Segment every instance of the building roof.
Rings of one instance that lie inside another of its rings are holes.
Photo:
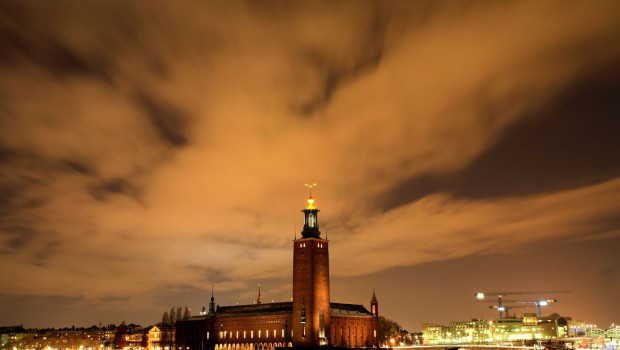
[[[330,314],[338,316],[373,316],[363,305],[353,304],[330,303]]]
[[[280,302],[276,303],[254,304],[246,305],[224,306],[218,306],[216,313],[217,317],[234,317],[243,316],[262,315],[281,314],[292,313],[293,306],[293,302]],[[373,316],[363,305],[336,303],[330,303],[330,314],[340,316]]]
[[[216,313],[217,317],[228,317],[243,316],[254,315],[275,314],[292,313],[292,302],[280,302],[278,303],[252,304],[248,305],[224,306],[218,306]]]

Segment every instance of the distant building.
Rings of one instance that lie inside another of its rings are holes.
[[[170,349],[174,347],[175,343],[175,335],[176,331],[174,327],[160,323],[159,323],[149,329],[147,333],[148,340],[147,345],[149,350],[165,350],[166,348]]]
[[[449,327],[433,324],[422,324],[424,343],[429,345],[442,344],[467,344],[517,342],[559,339],[578,337],[586,335],[585,322],[573,320],[571,317],[561,316],[555,313],[548,316],[539,318],[534,314],[525,313],[522,317],[509,317],[497,319],[493,321],[478,320],[451,322]],[[600,334],[605,335],[604,331],[600,330]]]
[[[491,339],[491,334],[489,324],[487,321],[476,319],[472,319],[471,321],[451,322],[449,329],[449,334],[453,342],[477,344],[487,342]]]
[[[450,330],[448,327],[442,325],[434,324],[429,324],[427,323],[422,325],[423,335],[424,344],[427,345],[444,344],[446,339],[448,338],[448,334]]]
[[[546,340],[550,339],[574,337],[579,336],[580,330],[585,330],[585,323],[582,321],[575,321],[570,317],[566,317],[555,313],[548,316],[537,318],[535,314],[524,314],[522,318],[507,318],[495,320],[492,325],[493,339],[497,341],[536,340]]]
[[[276,347],[292,346],[315,347],[324,346],[365,347],[378,346],[378,301],[374,292],[370,302],[370,312],[363,305],[334,303],[330,299],[329,256],[328,249],[329,241],[320,236],[318,220],[318,211],[314,199],[310,194],[306,208],[302,210],[304,214],[304,226],[300,238],[293,241],[293,300],[289,302],[267,303],[263,304],[260,295],[260,285],[256,304],[216,307],[213,294],[209,306],[209,311],[185,321],[178,321],[176,329],[176,346],[185,350],[222,349],[272,349]]]

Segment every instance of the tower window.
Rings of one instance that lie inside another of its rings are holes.
[[[314,227],[315,225],[315,221],[316,223],[315,217],[313,213],[309,213],[308,218],[308,223],[310,227]]]

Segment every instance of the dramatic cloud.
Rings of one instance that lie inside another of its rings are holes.
[[[614,1],[532,2],[338,1],[332,2],[226,1],[155,4],[118,1],[79,3],[14,2],[0,4],[0,269],[3,301],[30,311],[36,305],[65,304],[71,318],[45,319],[34,311],[25,318],[8,316],[0,322],[38,326],[118,321],[119,316],[152,323],[172,305],[202,306],[214,283],[223,303],[251,301],[259,278],[268,298],[283,300],[290,298],[292,239],[300,231],[305,182],[316,182],[321,228],[331,241],[331,266],[334,294],[345,299],[356,294],[339,287],[338,280],[357,280],[367,294],[375,280],[379,290],[392,288],[380,275],[393,276],[397,267],[413,273],[424,266],[513,254],[541,242],[616,241],[620,234],[619,98],[620,6]],[[413,300],[402,301],[407,307],[381,306],[389,317],[406,319],[413,330],[426,320],[408,316],[423,306]],[[603,276],[616,276],[618,270],[592,258],[591,268]],[[618,321],[602,313],[573,315],[594,322]],[[444,310],[436,321],[469,317]],[[594,291],[609,288],[602,278],[591,283]],[[535,286],[544,289],[560,280],[540,279]],[[446,277],[465,285],[464,276]],[[97,315],[79,313],[86,307]]]

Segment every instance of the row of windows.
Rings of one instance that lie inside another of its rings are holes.
[[[280,324],[286,322],[284,321],[283,321],[277,317],[263,317],[262,319],[258,321],[248,322],[231,322],[223,323],[220,325],[225,326],[237,326],[254,325],[275,324]],[[272,320],[275,319],[277,320]]]
[[[354,327],[352,333],[351,327],[348,327],[348,335],[350,336],[352,335],[357,336],[358,334],[363,336],[364,334],[364,328],[362,327],[356,328],[358,327]],[[344,327],[340,327],[340,335],[341,337],[345,335],[345,329]],[[336,329],[332,326],[332,334],[336,334]],[[373,335],[376,339],[376,330],[373,330]]]
[[[306,247],[306,243],[301,243],[300,242],[299,247],[302,248]],[[323,246],[323,243],[317,243],[317,247],[320,248],[324,247]]]
[[[232,331],[219,331],[219,338],[224,339],[232,339],[234,334],[235,339],[239,339],[240,335],[239,331],[234,332]],[[264,334],[266,339],[270,337],[270,333],[269,329],[266,329]],[[254,330],[250,330],[249,333],[250,339],[254,339]],[[257,338],[261,338],[263,333],[262,334],[262,330],[257,330]],[[243,339],[247,339],[247,331],[243,330],[242,335]],[[274,329],[272,335],[273,337],[277,337],[278,333],[276,329]],[[285,330],[281,328],[281,337],[284,338],[285,336]],[[291,337],[293,337],[293,332],[291,329]],[[209,337],[209,332],[207,332],[207,340]]]

